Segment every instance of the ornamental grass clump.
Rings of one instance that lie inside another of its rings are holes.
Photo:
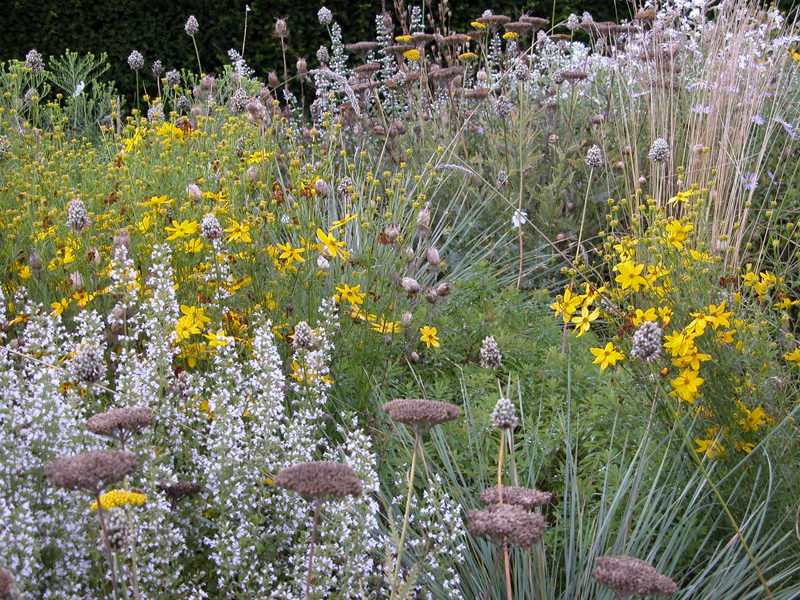
[[[310,598],[314,550],[316,543],[321,504],[325,499],[332,497],[341,499],[347,496],[359,497],[363,491],[362,485],[352,468],[346,464],[327,461],[315,461],[302,463],[280,470],[273,479],[273,485],[294,491],[308,499],[313,499],[315,504],[314,517],[309,547],[309,551],[305,590],[305,599]]]

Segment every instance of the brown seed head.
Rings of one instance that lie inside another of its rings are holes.
[[[14,583],[13,577],[7,571],[0,567],[0,598],[4,598],[8,595],[11,590]]]
[[[190,495],[197,493],[202,489],[200,485],[192,482],[184,481],[179,481],[176,483],[172,484],[165,482],[160,482],[157,487],[164,492],[173,502],[177,502]]]
[[[460,44],[465,43],[469,41],[469,37],[465,34],[451,34],[443,38],[442,43],[449,46],[456,46]]]
[[[498,504],[482,510],[468,510],[468,529],[472,535],[480,537],[487,537],[498,543],[507,537],[510,542],[522,548],[528,548],[541,539],[545,528],[544,518],[538,514],[528,512],[521,507],[505,504]]]
[[[668,577],[657,572],[649,562],[626,556],[597,557],[597,568],[591,575],[602,585],[615,591],[622,596],[635,595],[643,596],[656,595],[672,595],[678,592],[678,586]]]
[[[535,489],[512,486],[503,486],[503,503],[518,506],[529,509],[547,504],[552,500],[553,496],[552,492],[543,492]],[[479,496],[480,502],[485,505],[495,505],[499,503],[498,489],[495,485],[483,491]]]
[[[510,17],[503,15],[488,15],[475,19],[476,22],[486,25],[503,25],[511,21]]]
[[[346,44],[345,48],[349,52],[361,54],[365,54],[370,51],[374,50],[378,47],[378,43],[373,41],[360,41],[354,43]]]
[[[533,29],[533,25],[530,23],[522,21],[516,22],[510,22],[505,24],[504,27],[506,31],[518,34],[519,35],[525,35],[529,33]]]
[[[425,431],[431,427],[461,417],[461,412],[460,408],[450,403],[420,399],[397,399],[384,404],[383,409],[393,421],[404,423],[420,431]]]
[[[94,450],[71,457],[61,458],[47,465],[45,469],[45,473],[51,485],[67,489],[79,489],[96,493],[105,485],[119,481],[132,472],[139,466],[139,458],[134,454],[128,451]]]
[[[126,407],[125,408],[113,409],[106,412],[95,415],[88,419],[87,424],[87,429],[96,435],[112,436],[124,430],[136,432],[143,428],[151,425],[154,418],[154,414],[152,409],[148,407],[140,407],[136,408]]]
[[[273,479],[273,484],[280,487],[294,491],[306,497],[321,498],[329,495],[341,498],[350,495],[357,497],[362,494],[363,489],[360,481],[351,467],[345,464],[328,461],[316,461],[300,463],[288,468],[280,470]]]

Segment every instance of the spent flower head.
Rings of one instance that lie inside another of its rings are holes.
[[[670,157],[670,151],[669,144],[665,138],[657,138],[654,142],[648,154],[648,156],[653,162],[660,163],[667,161]]]
[[[197,20],[194,15],[190,15],[187,20],[184,27],[186,35],[192,36],[196,35],[199,30],[199,24]]]
[[[543,492],[535,489],[515,486],[503,486],[502,490],[503,494],[503,504],[515,505],[528,509],[543,506],[552,501],[553,495],[551,492]],[[479,496],[480,502],[485,505],[492,505],[499,504],[499,496],[497,486],[491,486],[484,490]]]
[[[678,592],[678,586],[668,577],[657,572],[649,562],[627,556],[597,557],[597,568],[591,574],[600,584],[613,590],[623,598],[633,595],[645,596],[656,595],[672,595]]]
[[[137,50],[133,50],[129,56],[127,60],[129,65],[132,70],[141,70],[144,66],[144,59],[142,54]]]
[[[588,166],[593,169],[602,167],[604,163],[603,155],[601,149],[595,144],[588,151],[586,156],[585,161]]]
[[[97,494],[103,486],[112,483],[116,483],[135,470],[139,465],[139,460],[136,455],[127,451],[93,450],[75,456],[62,458],[48,464],[45,469],[45,473],[51,485],[67,489],[82,490]]]
[[[469,532],[474,536],[492,539],[496,543],[501,543],[505,537],[513,544],[521,548],[528,548],[540,540],[545,528],[544,518],[539,514],[531,513],[519,506],[507,504],[495,504],[486,509],[468,511],[467,519]]]
[[[500,397],[497,402],[491,414],[492,427],[496,428],[507,429],[512,429],[517,426],[519,421],[516,413],[516,409],[510,399],[504,397]]]
[[[383,409],[393,421],[404,423],[409,426],[418,433],[424,432],[436,425],[459,418],[461,414],[460,408],[450,403],[420,399],[397,399],[384,404]]]
[[[357,497],[361,495],[363,490],[362,485],[352,468],[346,464],[327,461],[303,462],[281,470],[273,477],[273,485],[294,491],[306,497],[317,498],[322,498],[330,495],[339,498],[349,495]]]

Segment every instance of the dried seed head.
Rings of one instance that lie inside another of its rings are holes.
[[[318,461],[300,463],[278,472],[273,479],[273,484],[280,487],[294,491],[306,497],[321,498],[329,495],[341,498],[350,495],[357,497],[361,495],[363,490],[361,483],[353,470],[349,465],[327,461]]]
[[[4,569],[0,567],[0,600],[21,600],[21,596],[15,586],[13,576]]]
[[[312,329],[305,320],[295,324],[292,342],[292,347],[296,350],[303,348],[308,349],[314,347],[315,341],[314,333]]]
[[[326,26],[330,25],[332,22],[333,16],[331,11],[327,8],[323,6],[323,7],[318,10],[317,16],[320,24]]]
[[[194,15],[190,15],[187,20],[185,24],[185,33],[190,36],[196,35],[199,30],[199,24],[197,20]]]
[[[217,218],[213,213],[207,213],[204,217],[201,224],[201,235],[206,238],[212,240],[220,239],[223,235],[223,231]]]
[[[436,292],[438,296],[442,297],[446,297],[448,295],[452,292],[452,284],[448,282],[443,282],[436,288]]]
[[[468,529],[473,536],[490,538],[497,543],[501,543],[504,538],[508,538],[510,542],[522,548],[528,548],[541,539],[545,528],[544,518],[540,514],[531,513],[518,506],[506,504],[497,504],[482,510],[470,510],[467,515]]]
[[[269,85],[273,87],[277,87],[279,84],[279,79],[275,71],[273,71],[268,74],[268,81]]]
[[[90,222],[87,210],[84,204],[79,198],[75,198],[67,205],[67,216],[66,225],[78,233],[89,226]]]
[[[237,115],[242,114],[247,108],[247,103],[249,99],[247,92],[243,89],[239,88],[231,95],[230,103],[231,111]]]
[[[278,38],[283,39],[289,36],[289,31],[288,26],[285,19],[277,19],[275,25],[275,34]]]
[[[503,503],[506,504],[520,506],[526,509],[529,509],[545,505],[552,501],[553,495],[551,492],[543,492],[535,489],[511,486],[503,486]],[[491,486],[482,492],[479,496],[480,502],[485,505],[493,505],[499,503],[498,486]]]
[[[127,60],[128,64],[132,70],[141,70],[144,65],[144,59],[142,54],[138,50],[133,50],[129,56]]]
[[[179,481],[176,483],[172,484],[165,482],[161,482],[156,486],[167,495],[173,503],[176,503],[190,495],[197,493],[202,489],[201,486],[195,483],[186,481]]]
[[[62,458],[48,464],[45,469],[45,473],[51,485],[67,489],[84,490],[93,493],[98,493],[103,486],[120,481],[139,466],[139,458],[134,454],[128,451],[94,450],[71,457]]]
[[[488,25],[497,25],[495,26],[503,25],[510,22],[511,18],[507,16],[503,15],[499,15],[487,14],[475,20],[481,24]]]
[[[35,250],[30,252],[28,259],[28,265],[32,270],[37,271],[41,269],[42,267],[41,255]]]
[[[640,326],[634,334],[631,351],[630,353],[631,357],[640,359],[648,363],[655,361],[660,357],[662,346],[662,330],[655,321],[647,321]]]
[[[155,79],[159,79],[161,75],[164,71],[164,68],[161,60],[157,60],[153,62],[151,70]]]
[[[504,429],[514,429],[518,424],[518,420],[515,408],[512,402],[508,398],[500,397],[497,402],[491,414],[492,427]]]
[[[304,76],[308,71],[308,67],[306,59],[302,57],[299,57],[296,63],[296,68],[299,75]]]
[[[411,295],[418,293],[420,289],[420,285],[417,280],[411,277],[402,277],[400,284],[402,289]]]
[[[89,383],[93,383],[99,381],[104,375],[106,370],[103,356],[103,352],[98,346],[84,342],[81,342],[80,346],[73,356],[71,366],[71,370],[74,376],[83,381]]]
[[[654,162],[659,163],[669,160],[670,156],[670,152],[669,143],[663,138],[657,138],[654,142],[647,156]]]
[[[502,356],[497,343],[493,336],[488,336],[483,340],[480,352],[481,360],[481,364],[484,368],[491,369],[499,369],[502,365]]]
[[[424,432],[436,425],[459,418],[461,414],[460,408],[452,404],[445,402],[432,401],[423,399],[395,399],[383,405],[383,409],[393,421],[405,423],[418,432]]]
[[[604,163],[603,155],[601,149],[597,145],[593,145],[587,153],[585,160],[586,163],[589,167],[594,169],[602,167]]]
[[[123,407],[125,408],[114,409],[94,415],[87,420],[87,429],[93,433],[105,436],[114,436],[123,431],[137,432],[142,429],[152,425],[154,418],[154,413],[152,409],[148,407]]]
[[[400,234],[399,228],[397,224],[389,224],[385,231],[385,236],[388,243],[393,244],[396,242]]]
[[[180,85],[181,81],[181,76],[178,70],[173,69],[167,72],[165,78],[166,78],[166,82],[169,87],[173,87],[177,85]]]
[[[42,55],[34,49],[32,49],[26,54],[25,67],[31,69],[34,74],[38,74],[42,71],[44,67]],[[1,593],[0,597],[2,597]]]
[[[330,55],[328,49],[324,46],[320,46],[316,54],[317,60],[322,64],[327,64],[330,60]]]
[[[326,182],[320,178],[315,181],[314,187],[316,195],[321,198],[327,198],[330,194],[330,188]]]
[[[672,595],[678,592],[678,588],[674,581],[668,577],[657,572],[649,562],[626,556],[597,557],[597,568],[591,574],[600,584],[613,590],[623,597],[631,595],[647,596],[652,595]]]
[[[440,299],[434,288],[428,288],[425,292],[424,296],[427,302],[431,304],[435,304]]]
[[[432,266],[437,267],[441,265],[441,259],[437,247],[429,247],[426,254],[426,257],[428,261]]]
[[[132,544],[132,534],[129,527],[126,511],[122,508],[118,507],[114,507],[105,512],[106,526],[107,537],[112,550],[116,552],[122,550]]]

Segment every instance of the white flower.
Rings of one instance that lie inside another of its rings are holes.
[[[528,216],[527,212],[517,209],[512,217],[512,221],[513,227],[518,229],[528,221],[527,216]]]
[[[75,98],[82,93],[85,88],[85,83],[82,79],[77,85],[72,95]]]

